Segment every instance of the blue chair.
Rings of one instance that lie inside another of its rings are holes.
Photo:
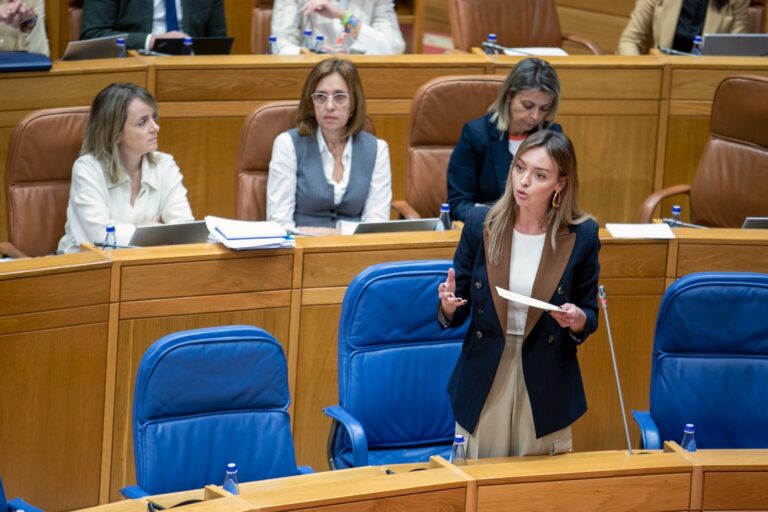
[[[325,408],[324,412],[334,420],[328,442],[328,458],[331,469],[423,461],[434,455],[449,456],[455,424],[447,393],[447,382],[461,348],[467,326],[442,330],[436,319],[438,305],[437,292],[439,283],[445,280],[451,261],[406,261],[371,266],[358,275],[350,284],[343,300],[338,339],[338,389],[340,405]]]
[[[165,336],[148,348],[140,363],[136,380],[133,407],[133,431],[137,486],[127,487],[122,492],[128,498],[199,488],[207,484],[222,484],[227,462],[237,462],[241,482],[293,475],[311,470],[297,468],[288,412],[289,398],[286,359],[282,348],[272,335],[261,329],[249,326],[227,326],[186,331]]]
[[[2,481],[0,477],[0,512],[14,512],[18,510],[23,510],[26,512],[42,512],[42,510],[29,504],[20,498],[15,498],[9,501],[7,501],[4,488]]]
[[[665,293],[658,314],[652,360],[650,395],[650,411],[632,411],[641,431],[643,447],[651,449],[661,448],[663,440],[680,441],[685,423],[695,423],[698,448],[768,448],[768,401],[768,278],[767,274],[707,272],[685,276],[674,283]]]

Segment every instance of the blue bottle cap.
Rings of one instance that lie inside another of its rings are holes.
[[[305,29],[304,32],[304,36],[311,36],[312,34],[312,30],[310,29]]]
[[[676,205],[672,206],[672,213],[681,213],[681,208],[679,205]]]
[[[226,467],[228,472],[236,472],[237,470],[237,468],[236,463],[230,462],[232,463],[228,463]]]
[[[271,34],[268,38],[268,42],[271,43],[277,42],[276,41],[276,36],[272,35]]]
[[[116,44],[121,46],[126,44],[125,38],[124,37],[120,37],[116,39]]]
[[[495,33],[489,33],[486,40],[494,42],[497,40],[497,37]]]
[[[318,41],[324,41],[324,35],[320,34],[317,34],[316,39]]]
[[[454,443],[464,443],[464,436],[461,434],[455,434],[454,441]]]
[[[108,226],[107,224],[106,231],[108,233],[114,233],[116,230],[115,226],[111,224],[109,224]]]
[[[684,433],[695,433],[695,431],[694,424],[690,423],[686,423],[684,429]]]
[[[450,208],[449,203],[442,203],[440,207],[440,211],[443,212],[449,212],[450,210]]]
[[[693,40],[694,42],[694,44],[701,44],[703,40],[701,36],[700,35],[696,35]]]
[[[184,45],[192,44],[193,42],[193,41],[191,37],[184,37],[183,42]]]

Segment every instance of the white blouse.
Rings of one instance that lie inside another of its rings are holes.
[[[156,165],[151,165],[145,157],[142,161],[142,174],[140,188],[133,205],[130,204],[131,184],[129,177],[125,176],[116,184],[110,184],[101,165],[90,153],[79,157],[73,167],[65,233],[59,243],[58,252],[77,252],[81,244],[104,240],[107,223],[115,222],[118,241],[122,238],[120,233],[131,232],[135,226],[157,223],[175,223],[192,222],[194,218],[187,197],[187,191],[182,182],[182,175],[172,156],[155,151]]]

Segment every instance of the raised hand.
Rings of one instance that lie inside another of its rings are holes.
[[[446,282],[441,283],[438,288],[438,293],[442,312],[446,319],[450,320],[458,307],[465,305],[467,300],[455,296],[456,285],[455,278],[455,272],[453,268],[449,268]]]

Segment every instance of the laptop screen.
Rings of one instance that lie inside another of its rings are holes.
[[[130,239],[129,245],[133,247],[145,247],[186,244],[203,243],[207,241],[209,234],[205,221],[196,221],[196,222],[173,224],[164,224],[149,226],[138,226]]]
[[[768,56],[768,34],[705,34],[703,42],[702,54],[709,56]]]

